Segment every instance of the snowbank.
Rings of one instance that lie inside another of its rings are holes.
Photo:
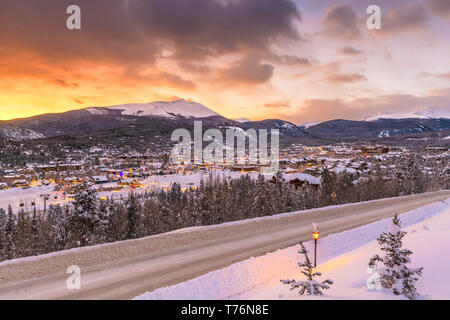
[[[294,246],[261,256],[242,261],[220,270],[215,271],[183,283],[145,293],[135,298],[140,300],[159,299],[245,299],[252,298],[261,299],[298,298],[298,294],[289,290],[288,286],[280,285],[279,280],[300,277],[297,263],[301,258],[298,252],[300,246]],[[360,298],[367,299],[388,298],[392,296],[384,292],[370,292],[365,288],[366,280],[370,275],[366,273],[368,258],[377,252],[378,248],[375,240],[382,232],[386,231],[391,219],[385,219],[364,226],[337,234],[330,235],[319,240],[318,263],[320,264],[319,269],[326,277],[334,280],[335,284],[329,292],[329,298],[344,299],[355,299]],[[440,228],[441,232],[436,234],[432,239],[443,252],[450,252],[450,200],[431,204],[419,209],[400,215],[403,227],[415,226],[406,230],[410,232],[406,238],[407,246],[414,251],[413,263],[417,261],[425,267],[423,282],[419,281],[419,290],[426,291],[433,298],[450,298],[450,291],[446,294],[445,288],[450,284],[450,275],[448,281],[442,281],[433,276],[435,268],[429,266],[442,261],[440,254],[429,258],[430,253],[429,246],[435,245],[423,237],[430,237],[430,228]],[[445,268],[439,276],[443,277],[450,266],[450,258],[446,259],[440,269]],[[312,252],[313,241],[305,243],[306,248]],[[416,225],[432,217],[436,217],[420,226]],[[441,285],[444,289],[436,290]],[[449,249],[445,251],[442,246]]]

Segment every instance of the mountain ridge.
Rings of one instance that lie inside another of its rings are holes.
[[[444,108],[438,107],[431,107],[420,111],[404,113],[382,113],[375,116],[365,118],[364,121],[375,121],[383,119],[450,119],[450,111],[445,110]]]
[[[146,103],[136,103],[97,107],[91,107],[59,113],[53,113],[18,119],[0,121],[0,138],[13,140],[38,139],[66,135],[89,135],[109,131],[126,134],[131,134],[139,126],[139,132],[161,134],[170,137],[171,132],[178,128],[191,128],[195,120],[203,120],[205,129],[216,127],[220,128],[235,127],[247,130],[251,128],[256,129],[279,129],[281,138],[302,138],[337,140],[342,139],[390,138],[396,136],[450,130],[450,119],[433,117],[446,116],[445,110],[438,108],[430,108],[420,112],[406,114],[415,118],[388,119],[386,113],[381,117],[373,117],[362,121],[339,119],[327,121],[321,123],[309,122],[302,125],[296,125],[288,121],[277,119],[267,119],[259,121],[243,121],[229,119],[223,116],[200,103],[180,99],[172,102],[159,101]]]

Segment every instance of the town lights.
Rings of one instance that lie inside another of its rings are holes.
[[[318,266],[317,265],[317,240],[319,239],[320,235],[320,233],[317,224],[313,223],[312,222],[313,230],[313,236],[315,249],[314,258],[314,267]]]

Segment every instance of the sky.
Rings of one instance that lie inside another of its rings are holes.
[[[254,120],[280,118],[298,124],[309,121],[323,121],[340,118],[359,120],[383,112],[419,111],[431,107],[450,108],[450,0],[348,0],[344,1],[314,0],[61,0],[0,0],[0,119],[4,120],[89,107],[183,99],[196,101],[229,118],[246,118]],[[378,5],[381,9],[382,30],[369,30],[366,26],[368,5]],[[77,4],[81,10],[81,30],[67,30],[67,6]]]

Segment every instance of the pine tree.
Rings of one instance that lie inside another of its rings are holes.
[[[133,239],[138,238],[138,234],[137,230],[139,214],[139,204],[134,193],[130,193],[127,202],[127,220],[128,224],[127,229],[127,239]]]
[[[417,159],[415,157],[411,157],[408,162],[408,166],[407,175],[409,180],[411,184],[411,192],[414,194],[425,192],[426,188],[425,187],[425,177],[422,171],[421,165],[419,164]]]
[[[325,289],[329,289],[333,282],[332,280],[328,279],[322,282],[319,282],[313,278],[320,277],[322,272],[315,272],[312,264],[308,256],[308,252],[301,241],[301,249],[299,253],[304,255],[305,259],[305,263],[298,263],[299,267],[303,268],[302,273],[306,276],[307,280],[302,281],[290,280],[281,280],[282,284],[286,284],[291,286],[291,290],[296,290],[294,289],[300,288],[299,294],[302,295],[306,294],[309,295],[323,295],[322,290]]]
[[[67,239],[67,222],[65,213],[60,205],[50,205],[48,212],[48,220],[51,220],[52,222],[51,228],[53,245],[55,248],[55,250],[63,250],[65,247]]]
[[[100,200],[99,203],[98,209],[98,213],[99,221],[96,227],[96,232],[95,230],[96,238],[96,243],[103,243],[110,242],[110,236],[111,232],[110,230],[109,211],[108,200]]]
[[[71,227],[77,241],[77,245],[84,246],[93,244],[95,236],[94,233],[100,220],[98,212],[98,207],[97,200],[95,193],[90,184],[83,182],[75,187],[74,200],[73,205],[74,209],[71,213]]]
[[[5,232],[4,237],[5,241],[4,239],[3,257],[7,259],[12,259],[16,257],[15,240],[16,218],[13,212],[11,205],[9,205],[8,208],[8,214],[6,222],[4,229]]]
[[[3,256],[3,250],[5,245],[6,237],[6,231],[5,229],[7,221],[7,217],[6,213],[3,208],[0,208],[0,255],[0,261],[2,260]]]
[[[39,221],[36,210],[36,206],[35,208],[34,206],[33,213],[31,224],[31,243],[30,247],[32,256],[33,255],[37,255],[40,253],[39,246],[39,234],[40,226]]]
[[[328,170],[329,169],[324,169],[321,175],[320,197],[320,204],[323,206],[327,206],[332,205],[334,204],[333,193],[335,193],[337,189],[336,184],[336,175]]]
[[[266,183],[264,176],[260,174],[258,177],[256,185],[256,192],[254,197],[253,204],[254,216],[265,216],[273,214],[273,204],[271,201],[271,195],[268,189],[268,183]]]
[[[403,295],[409,299],[415,299],[418,295],[415,285],[422,273],[423,268],[410,268],[406,265],[411,262],[409,257],[413,252],[407,249],[402,249],[403,245],[403,239],[407,232],[401,230],[401,223],[396,213],[387,233],[383,233],[377,240],[382,250],[386,255],[382,257],[376,255],[371,258],[368,265],[373,268],[375,267],[380,270],[380,281],[383,288],[392,290],[395,295]]]

